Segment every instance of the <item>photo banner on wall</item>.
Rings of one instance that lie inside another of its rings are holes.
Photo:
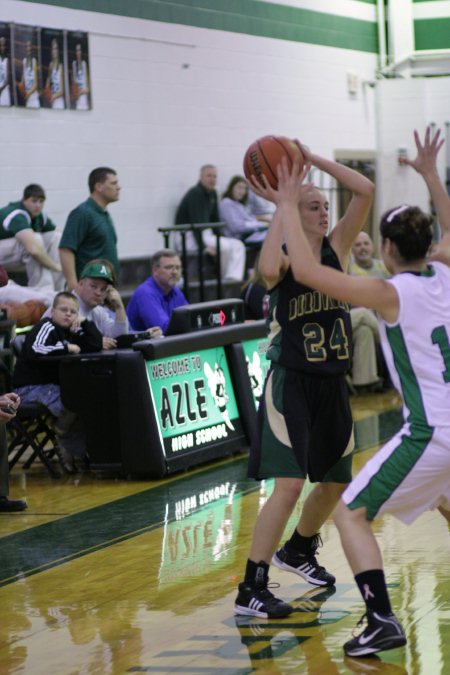
[[[89,47],[87,33],[78,31],[67,31],[67,55],[69,67],[69,90],[70,94],[69,103],[70,108],[76,110],[90,110],[92,107],[92,102],[90,78]]]
[[[10,107],[13,103],[13,97],[12,74],[11,65],[12,61],[11,56],[11,25],[0,21],[0,107]]]
[[[39,28],[25,25],[14,24],[12,28],[14,61],[13,72],[16,98],[15,102],[17,106],[36,109],[40,108],[41,72],[39,34]]]
[[[42,28],[40,38],[41,53],[42,75],[41,79],[43,83],[41,102],[42,107],[61,110],[66,108],[66,87],[65,83],[67,79],[66,74],[67,67],[66,63],[64,43],[64,31],[56,29]]]

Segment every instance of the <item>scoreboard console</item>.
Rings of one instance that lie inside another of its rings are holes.
[[[244,302],[240,299],[224,299],[224,300],[190,304],[175,308],[172,312],[170,320],[166,331],[166,335],[178,335],[211,328],[221,328],[225,326],[237,325],[244,323]]]
[[[188,332],[155,340],[145,340],[134,343],[132,349],[118,349],[96,354],[75,355],[62,358],[60,369],[61,394],[64,405],[80,416],[84,423],[91,468],[95,470],[109,470],[131,477],[147,476],[160,478],[170,473],[238,452],[246,451],[254,436],[256,423],[256,411],[267,367],[265,360],[265,322],[244,323],[242,302],[234,301],[219,303],[201,303],[202,307],[188,306],[191,311],[179,312],[180,320],[193,329]],[[208,328],[198,329],[200,321],[208,323]]]

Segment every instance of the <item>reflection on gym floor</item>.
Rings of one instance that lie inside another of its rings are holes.
[[[368,659],[343,658],[342,647],[364,610],[331,520],[323,527],[320,561],[337,575],[336,588],[314,588],[290,574],[272,568],[271,581],[281,584],[276,593],[293,604],[296,611],[286,619],[273,621],[233,616],[233,602],[244,567],[255,517],[272,488],[272,480],[259,483],[246,479],[246,457],[242,455],[161,481],[139,482],[100,479],[88,473],[54,482],[36,466],[25,474],[19,466],[12,474],[12,496],[26,496],[30,507],[26,513],[0,516],[0,600],[3,612],[0,627],[0,672],[57,675],[80,673],[214,673],[229,674],[260,673],[306,673],[317,674],[366,673],[443,675],[450,671],[450,540],[445,521],[433,512],[425,515],[409,528],[388,517],[375,525],[383,551],[392,598],[399,617],[407,630],[408,646]],[[399,425],[398,401],[393,393],[353,399],[357,445],[356,470]],[[298,516],[298,508],[287,527],[290,532]]]

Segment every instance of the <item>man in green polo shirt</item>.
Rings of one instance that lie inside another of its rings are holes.
[[[90,197],[78,206],[69,214],[60,244],[60,256],[62,268],[69,291],[75,290],[81,271],[90,260],[98,258],[105,259],[112,263],[117,273],[118,269],[117,238],[113,222],[107,209],[107,205],[119,199],[120,187],[117,175],[113,169],[106,167],[100,167],[95,169],[90,173],[88,181],[90,193]]]
[[[43,211],[46,196],[42,186],[35,184],[30,184],[24,190],[21,201],[13,202],[0,209],[0,263],[9,272],[16,271],[24,266],[27,274],[28,286],[51,291],[61,291],[64,286],[64,280],[59,259],[58,247],[61,235],[52,221]]]

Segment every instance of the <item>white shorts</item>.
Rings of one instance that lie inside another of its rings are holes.
[[[425,511],[434,509],[441,506],[450,511],[450,427],[411,429],[408,423],[385,445],[370,459],[344,492],[342,498],[345,504],[352,509],[366,507],[369,521],[386,513],[394,515],[404,523],[409,524]]]

